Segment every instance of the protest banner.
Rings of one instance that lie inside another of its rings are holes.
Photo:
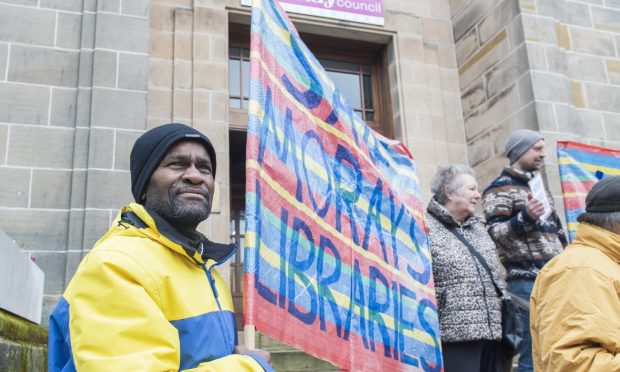
[[[557,151],[562,193],[570,242],[573,238],[578,224],[577,217],[585,211],[585,197],[594,184],[605,177],[612,175],[620,175],[620,151],[616,150],[569,141],[557,141]]]
[[[244,299],[245,324],[317,357],[328,361],[345,370],[386,371],[413,370],[440,371],[442,366],[437,309],[429,249],[423,223],[423,210],[414,161],[404,145],[374,133],[349,106],[321,66],[299,37],[293,25],[274,0],[254,1],[252,13],[250,94],[246,175],[246,223]]]

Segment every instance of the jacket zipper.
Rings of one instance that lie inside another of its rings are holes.
[[[216,285],[215,280],[212,274],[212,268],[218,264],[211,265],[208,269],[205,263],[201,265],[201,266],[206,275],[213,293],[220,315],[222,311],[221,305],[219,299],[219,294]],[[217,327],[222,338],[225,344],[230,344],[231,342],[230,338],[229,338],[227,333],[224,331],[222,327]],[[221,320],[218,315],[218,320],[219,318],[221,322]]]
[[[219,294],[216,285],[215,280],[212,274],[213,267],[217,266],[226,261],[235,253],[238,248],[236,244],[229,255],[212,265],[208,269],[206,266],[206,262],[200,265],[207,277],[211,288],[215,298],[217,306],[219,311],[222,311],[221,305],[219,299]]]
[[[219,294],[216,285],[215,280],[212,274],[211,270],[214,265],[208,268],[206,267],[206,263],[202,265],[201,266],[205,272],[206,275],[213,293],[219,311],[222,311],[221,305],[219,301]]]

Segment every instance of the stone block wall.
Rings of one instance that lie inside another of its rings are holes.
[[[118,208],[132,200],[129,189],[128,152],[134,140],[146,127],[149,37],[148,1],[42,0],[0,0],[0,176],[0,227],[24,250],[31,254],[45,273],[45,297],[42,324],[47,324],[47,314],[65,288],[84,254],[107,229]]]
[[[395,137],[407,145],[415,158],[423,196],[426,201],[431,197],[430,184],[438,165],[466,162],[467,155],[459,89],[458,74],[448,1],[423,0],[419,1],[385,1],[385,28],[393,33],[394,53],[390,54],[389,76],[394,117]]]
[[[507,162],[504,156],[504,143],[509,133],[520,128],[539,130],[545,135],[548,155],[544,172],[557,206],[563,218],[563,211],[556,152],[556,140],[571,140],[613,148],[620,148],[619,128],[620,98],[619,74],[620,4],[607,0],[501,0],[451,0],[451,7],[469,163],[476,169],[479,182],[483,188],[496,176]]]
[[[517,0],[471,0],[451,0],[451,9],[458,70],[468,156],[467,161],[476,171],[481,190],[495,177],[506,162],[503,156],[503,145],[510,132],[520,127],[537,129],[531,84],[529,74],[528,56],[523,34],[519,3]]]

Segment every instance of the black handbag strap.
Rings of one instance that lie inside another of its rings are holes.
[[[504,293],[498,285],[495,280],[491,270],[486,261],[476,250],[454,226],[449,224],[440,217],[435,213],[431,211],[427,211],[431,215],[439,222],[449,231],[454,235],[467,247],[469,251],[479,262],[488,274],[494,286],[499,297],[502,298]]]

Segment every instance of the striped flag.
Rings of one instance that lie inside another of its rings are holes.
[[[250,94],[246,175],[246,223],[244,301],[245,323],[281,341],[334,364],[342,369],[363,371],[442,370],[438,319],[429,247],[423,225],[423,211],[415,164],[407,149],[399,142],[387,139],[370,130],[344,99],[319,63],[303,43],[289,19],[274,0],[254,0],[252,13]]]
[[[561,185],[570,241],[572,241],[578,224],[577,217],[585,211],[585,197],[595,183],[607,176],[620,175],[620,151],[616,150],[569,141],[557,141],[557,148]]]

